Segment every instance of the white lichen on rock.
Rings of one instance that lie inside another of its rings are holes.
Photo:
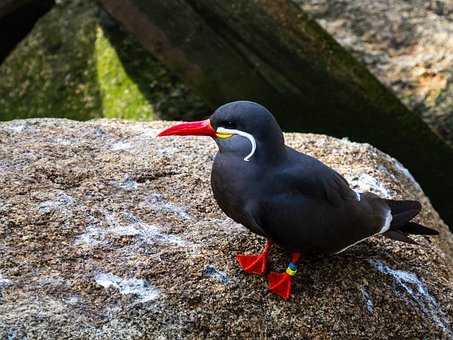
[[[137,296],[140,302],[145,303],[157,299],[160,295],[159,290],[146,281],[142,279],[138,279],[134,278],[126,279],[122,278],[111,273],[98,273],[95,277],[95,282],[105,288],[112,287],[116,289],[122,294],[128,295],[131,294]]]
[[[436,324],[449,336],[453,336],[453,331],[448,317],[439,304],[434,296],[431,295],[425,282],[414,273],[406,271],[394,269],[388,266],[385,262],[378,260],[370,259],[369,262],[376,270],[391,277],[394,284],[394,292],[403,299],[406,303],[417,306],[425,316],[431,319]]]
[[[131,236],[135,237],[140,241],[149,244],[161,243],[166,244],[173,244],[182,247],[187,246],[191,243],[174,235],[168,234],[162,231],[158,226],[145,223],[129,211],[121,213],[121,219],[126,221],[125,223],[120,221],[115,214],[107,211],[103,211],[104,217],[104,221],[95,222],[88,225],[84,233],[80,235],[75,239],[74,244],[78,245],[95,246],[93,247],[106,243],[109,236],[112,237]],[[102,227],[102,222],[106,223],[106,227]]]
[[[12,285],[12,281],[4,277],[0,274],[0,289]]]
[[[176,215],[183,219],[187,220],[191,219],[190,215],[186,211],[186,209],[182,207],[167,201],[163,198],[161,194],[153,193],[146,198],[146,201],[152,209],[157,211],[168,212]]]
[[[63,192],[60,192],[55,195],[53,199],[42,202],[39,204],[38,208],[41,213],[49,213],[53,211],[60,211],[65,210],[70,206],[74,204],[74,199],[70,196]]]
[[[366,287],[361,287],[360,291],[361,291],[365,304],[367,310],[370,314],[373,313],[374,309],[374,304],[372,298],[369,293]]]
[[[366,173],[360,173],[362,174],[350,176],[352,175],[346,176],[346,177],[352,188],[357,191],[361,193],[369,191],[374,193],[384,198],[391,198],[391,192],[386,188],[384,184],[372,176]]]

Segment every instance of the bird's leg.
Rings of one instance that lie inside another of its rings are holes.
[[[301,256],[301,252],[293,252],[291,257],[291,261],[287,267],[286,272],[282,273],[272,272],[268,275],[268,288],[272,293],[280,296],[287,300],[291,296],[292,286],[292,278],[297,272],[297,265],[299,261]]]
[[[248,273],[252,273],[262,275],[266,272],[267,266],[267,260],[272,243],[270,240],[267,240],[265,247],[262,253],[258,255],[236,255],[237,260],[244,271]]]

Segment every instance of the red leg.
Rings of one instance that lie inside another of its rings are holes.
[[[252,273],[262,275],[266,272],[267,266],[267,260],[272,243],[270,240],[268,240],[262,253],[258,255],[236,255],[237,260],[244,271],[248,273]]]
[[[286,300],[291,296],[292,288],[292,278],[297,272],[297,264],[300,260],[301,254],[300,252],[293,252],[292,254],[291,261],[288,267],[284,273],[271,272],[268,276],[268,288],[272,293],[280,296]]]

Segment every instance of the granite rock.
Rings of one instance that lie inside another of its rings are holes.
[[[305,261],[296,279],[293,299],[287,302],[268,293],[264,278],[243,274],[234,260],[238,252],[257,252],[265,241],[227,218],[214,203],[209,184],[209,173],[216,147],[208,138],[155,138],[157,131],[170,123],[131,123],[103,120],[84,122],[52,119],[7,121],[0,126],[0,338],[88,338],[92,339],[236,337],[247,338],[451,338],[453,334],[453,245],[452,236],[418,185],[400,163],[369,145],[312,134],[286,134],[287,144],[317,157],[343,174],[356,190],[370,190],[386,197],[417,199],[424,205],[418,221],[439,231],[441,236],[434,238],[414,237],[420,246],[401,244],[379,237],[372,238],[339,255]],[[274,270],[283,270],[290,256],[281,249],[274,249],[270,266]]]
[[[407,106],[419,113],[430,126],[451,145],[453,145],[453,0],[411,0],[385,0],[372,2],[356,0],[296,0],[307,13],[314,18],[344,47],[353,53],[356,58],[364,63],[380,81],[392,89]]]

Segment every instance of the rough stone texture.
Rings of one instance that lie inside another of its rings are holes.
[[[340,171],[357,190],[371,190],[387,197],[420,199],[424,207],[419,221],[440,231],[439,238],[414,237],[423,246],[415,247],[376,237],[354,247],[341,255],[307,261],[295,281],[295,295],[288,303],[267,293],[264,278],[245,275],[236,265],[234,257],[237,252],[257,252],[264,241],[228,219],[216,206],[209,187],[209,173],[216,145],[207,138],[154,138],[158,130],[169,123],[127,123],[115,121],[92,121],[84,123],[51,119],[14,121],[0,124],[0,338],[138,338],[144,336],[152,338],[242,337],[253,338],[309,337],[314,338],[452,338],[453,304],[452,237],[416,183],[399,163],[370,146],[317,135],[288,134],[288,144],[319,158]],[[289,255],[279,248],[272,252],[271,269],[284,270]]]
[[[304,10],[316,19],[340,44],[348,49],[372,71],[383,83],[392,88],[402,101],[411,108],[421,114],[427,123],[452,144],[453,140],[453,0],[411,0],[383,0],[379,1],[343,0],[296,0]]]

